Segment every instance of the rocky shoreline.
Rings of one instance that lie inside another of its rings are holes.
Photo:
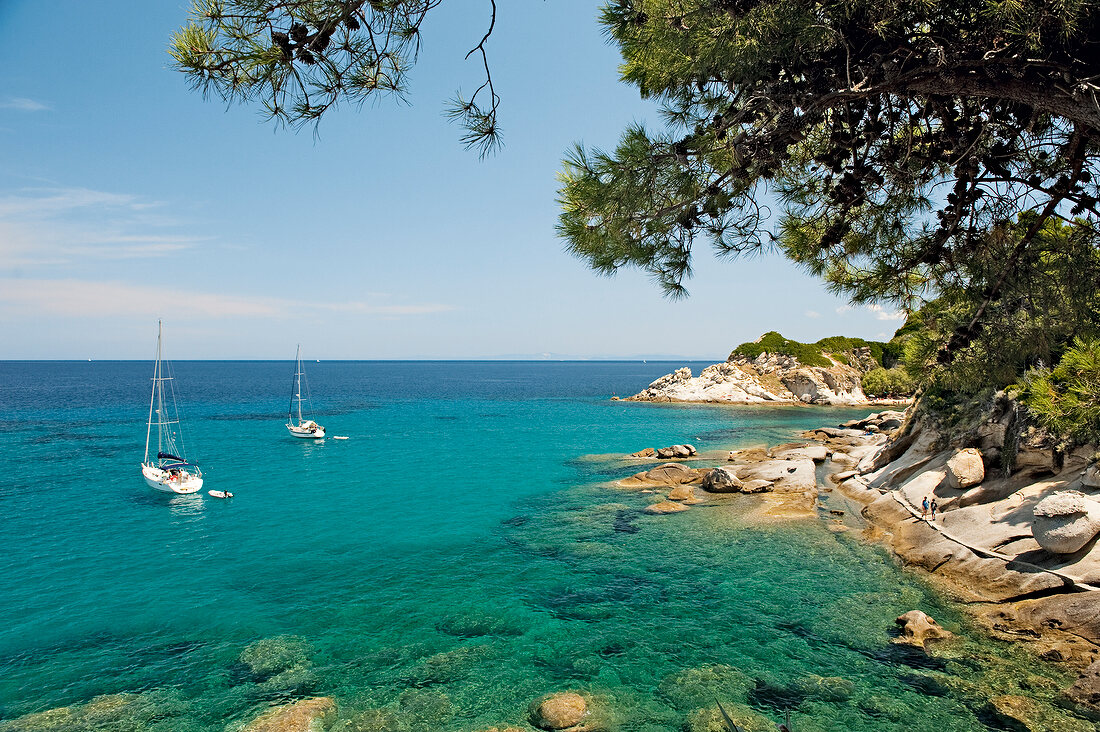
[[[754,358],[733,354],[728,361],[707,366],[696,378],[687,366],[661,377],[639,393],[623,399],[627,401],[720,403],[735,404],[813,404],[845,406],[906,403],[905,400],[880,400],[869,398],[863,391],[861,386],[863,371],[824,354],[830,366],[806,366],[793,356],[764,352]],[[852,354],[869,360],[869,354]]]
[[[906,565],[922,571],[951,598],[962,603],[993,637],[1027,644],[1043,660],[1063,663],[1079,676],[1063,693],[1064,702],[1081,713],[1100,720],[1100,519],[1100,477],[1093,446],[1063,456],[1040,439],[1014,439],[1009,418],[995,413],[975,428],[950,441],[928,423],[901,412],[881,412],[868,418],[804,433],[805,442],[730,452],[725,464],[710,468],[690,468],[678,462],[662,464],[619,482],[619,487],[649,490],[662,499],[646,509],[653,513],[674,513],[706,500],[694,494],[747,493],[763,497],[757,512],[762,520],[819,516],[819,491],[836,491],[856,505],[867,524],[865,538],[883,543]],[[1025,704],[1009,699],[1001,715],[1024,729],[1031,729]],[[935,498],[941,510],[934,521],[921,513],[924,498]],[[1010,471],[1000,467],[1006,450],[1015,450]],[[827,475],[824,485],[818,483],[818,465]]]

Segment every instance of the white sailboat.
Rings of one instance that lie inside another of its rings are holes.
[[[291,435],[298,438],[309,439],[317,439],[326,437],[324,427],[312,420],[303,417],[302,406],[303,399],[309,402],[308,391],[308,383],[305,382],[306,396],[303,397],[304,374],[300,354],[300,344],[296,353],[296,365],[289,411],[286,426]],[[295,411],[298,419],[295,422]]]
[[[170,368],[166,370],[162,363],[162,326],[158,320],[158,338],[147,432],[145,455],[142,465],[142,474],[147,484],[154,489],[174,494],[192,494],[201,490],[203,483],[202,473],[199,467],[186,460],[182,436],[177,434],[179,419]],[[153,425],[158,427],[158,438],[153,458],[150,459],[151,436]],[[169,401],[165,399],[165,385],[167,381]]]

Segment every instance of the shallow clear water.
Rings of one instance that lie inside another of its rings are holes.
[[[826,520],[752,525],[742,518],[753,498],[736,497],[671,516],[641,514],[649,496],[615,489],[608,482],[638,471],[621,453],[689,441],[702,451],[785,441],[804,429],[863,415],[867,409],[744,408],[611,402],[610,394],[629,395],[681,363],[306,363],[318,418],[331,438],[316,442],[291,439],[283,427],[292,363],[184,362],[175,364],[188,453],[203,466],[208,489],[231,489],[233,500],[155,494],[141,481],[150,363],[0,363],[0,515],[0,729],[222,730],[255,717],[269,705],[314,695],[334,696],[340,710],[335,730],[470,730],[524,723],[529,702],[548,692],[575,689],[591,695],[607,728],[626,731],[719,729],[706,716],[718,698],[750,729],[767,729],[789,709],[796,730],[1001,730],[990,710],[991,697],[1017,694],[1045,706],[1069,680],[1013,647],[984,639],[969,629],[960,614],[855,532],[834,533]],[[916,607],[964,636],[958,645],[933,660],[890,644],[894,617]],[[1078,729],[1067,713],[1049,709],[1050,729]],[[23,716],[67,705],[69,716]]]

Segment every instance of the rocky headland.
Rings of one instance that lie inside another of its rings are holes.
[[[834,351],[819,344],[807,345],[785,339],[777,333],[768,333],[750,344],[743,344],[732,352],[727,360],[707,367],[696,377],[689,368],[681,368],[654,381],[644,390],[626,399],[630,401],[672,402],[701,402],[743,404],[759,403],[845,405],[860,405],[881,402],[868,398],[861,386],[863,374],[882,366],[882,354],[875,355],[872,345],[854,345],[844,350]]]
[[[1028,644],[1043,660],[1066,663],[1079,677],[1063,693],[1064,702],[1080,712],[1100,720],[1100,465],[1094,444],[1060,452],[1046,434],[1018,425],[1015,405],[1003,398],[970,424],[945,428],[929,417],[914,417],[911,412],[887,411],[837,426],[804,432],[805,442],[730,452],[724,464],[704,468],[677,462],[663,463],[619,482],[619,487],[653,492],[652,513],[669,513],[731,493],[759,494],[758,518],[775,519],[822,516],[842,532],[839,504],[863,517],[865,538],[885,543],[903,563],[924,573],[968,610],[994,637]],[[915,611],[899,618],[901,642],[920,646],[945,637],[933,620]],[[1037,729],[1011,699],[997,715],[1022,729]],[[843,503],[819,501],[821,491],[841,495]],[[925,498],[938,504],[935,519],[922,509]]]

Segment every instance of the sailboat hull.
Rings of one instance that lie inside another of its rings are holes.
[[[190,494],[199,492],[203,484],[203,478],[189,473],[181,473],[174,480],[171,474],[154,466],[142,465],[142,474],[148,486],[159,491],[176,494]]]
[[[326,434],[324,428],[319,426],[311,430],[304,428],[295,426],[291,424],[287,424],[286,426],[291,435],[297,438],[308,439],[317,439],[324,438]]]

